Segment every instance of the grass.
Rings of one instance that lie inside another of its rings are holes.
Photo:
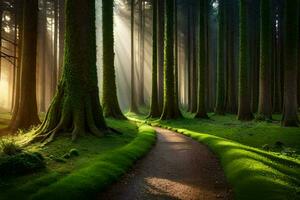
[[[300,128],[286,128],[280,127],[279,123],[253,122],[242,123],[237,121],[235,116],[231,115],[221,116],[217,116],[210,114],[211,120],[201,120],[191,119],[191,116],[187,115],[188,119],[183,119],[167,121],[148,121],[148,123],[154,126],[159,126],[176,131],[192,138],[206,145],[219,157],[228,181],[232,186],[234,191],[235,199],[240,200],[291,200],[300,199],[300,162],[299,158],[300,138]],[[278,148],[275,148],[275,144],[278,140],[285,144],[283,148],[291,148],[295,150],[293,154],[288,156]],[[269,144],[273,147],[268,152],[260,148],[265,144]],[[144,117],[138,116],[140,122]],[[130,114],[131,118],[136,116]],[[279,116],[274,117],[279,119]]]
[[[109,126],[123,133],[122,135],[110,135],[100,139],[90,136],[86,136],[79,139],[75,142],[71,142],[69,137],[61,137],[48,145],[43,147],[35,145],[27,147],[26,151],[39,151],[46,159],[47,169],[33,174],[19,177],[11,177],[7,179],[0,179],[0,189],[1,195],[0,199],[70,199],[88,199],[93,197],[108,185],[115,181],[131,167],[135,161],[145,154],[151,147],[155,140],[155,132],[150,126],[143,125],[138,128],[135,122],[106,119]],[[71,151],[78,152],[79,156],[72,157],[68,159],[64,159],[65,155]],[[18,138],[21,140],[26,136],[23,135]]]

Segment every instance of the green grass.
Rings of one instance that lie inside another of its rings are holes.
[[[235,199],[240,200],[287,200],[300,199],[300,162],[299,158],[300,138],[300,128],[286,128],[280,127],[279,123],[253,122],[242,123],[237,121],[235,116],[231,115],[221,116],[210,115],[211,120],[198,120],[189,118],[185,119],[166,121],[148,121],[148,123],[157,126],[161,126],[176,131],[192,138],[206,145],[219,157],[228,181],[232,186],[234,191]],[[286,155],[275,148],[270,151],[265,151],[260,149],[262,145],[267,144],[273,145],[276,141],[280,141],[284,143],[286,147],[295,149],[297,152],[291,156]],[[144,119],[140,115],[138,121]],[[131,114],[130,117],[136,117]]]
[[[131,167],[135,161],[145,154],[151,147],[155,140],[155,132],[150,126],[143,125],[138,128],[135,122],[108,119],[107,122],[109,126],[123,133],[122,135],[113,134],[100,139],[92,136],[82,137],[72,143],[69,137],[61,137],[48,145],[41,147],[36,145],[27,147],[27,151],[39,151],[46,158],[47,166],[46,170],[29,175],[20,177],[12,177],[8,179],[0,179],[0,191],[1,195],[0,199],[83,199],[90,198],[98,193],[104,188],[115,181]],[[63,156],[72,149],[77,149],[80,156],[69,159],[63,159]],[[24,135],[19,137],[23,139]]]

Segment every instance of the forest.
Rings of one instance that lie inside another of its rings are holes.
[[[124,200],[300,200],[300,0],[0,0],[0,200],[80,200],[85,199]]]

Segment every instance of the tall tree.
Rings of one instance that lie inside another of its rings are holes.
[[[284,45],[285,43],[284,53],[284,105],[282,121],[282,126],[299,126],[299,121],[297,112],[298,108],[297,101],[297,76],[298,54],[298,42],[299,36],[298,38],[299,24],[298,22],[299,18],[299,0],[285,0],[284,20],[284,24],[285,22],[284,29],[285,29],[284,36]]]
[[[125,118],[120,108],[118,101],[117,94],[116,79],[114,61],[114,33],[113,28],[114,24],[113,15],[113,8],[114,0],[105,0],[102,4],[102,16],[103,24],[102,22],[103,46],[103,78],[102,103],[104,116],[108,117],[119,118]]]
[[[216,102],[215,113],[223,115],[224,113],[225,115],[225,56],[224,58],[225,52],[225,39],[224,35],[225,31],[225,2],[224,0],[220,0],[219,3],[218,24],[219,24],[218,35],[218,46],[217,67],[217,93]]]
[[[165,20],[166,18],[165,25],[165,50],[164,73],[164,87],[165,91],[164,98],[164,105],[163,112],[161,118],[162,119],[174,119],[180,117],[181,115],[180,111],[178,107],[176,107],[175,98],[177,98],[174,93],[175,88],[174,73],[174,18],[174,0],[166,0],[166,15]]]
[[[139,36],[139,73],[138,96],[138,103],[140,106],[144,106],[145,105],[144,96],[144,70],[145,64],[144,66],[145,58],[145,15],[145,4],[144,0],[138,0],[138,4],[139,4],[138,8],[139,12],[139,32],[138,30]]]
[[[158,2],[158,28],[157,32],[158,46],[158,90],[159,108],[161,113],[163,109],[164,89],[164,42],[165,44],[164,37],[164,33],[165,17],[164,19],[165,11],[165,0],[161,0],[159,1]]]
[[[131,95],[130,108],[130,112],[139,113],[139,112],[136,99],[136,92],[135,87],[136,89],[135,76],[135,48],[134,37],[135,25],[134,27],[135,21],[135,0],[131,0]]]
[[[237,72],[236,51],[236,47],[238,43],[237,38],[237,22],[238,18],[237,14],[238,6],[238,1],[234,0],[229,0],[225,2],[226,4],[226,12],[225,10],[226,16],[226,40],[225,38],[226,44],[226,58],[227,56],[226,63],[226,89],[226,101],[225,99],[226,107],[226,112],[233,114],[237,114],[237,81],[236,76],[237,78]]]
[[[239,60],[240,58],[239,65],[239,92],[238,97],[239,101],[238,110],[238,119],[244,121],[253,119],[253,115],[251,111],[250,100],[250,90],[248,76],[249,78],[249,66],[248,53],[249,49],[248,34],[248,17],[247,13],[249,4],[248,0],[240,0],[240,47],[239,52],[240,50]]]
[[[20,89],[21,85],[20,86],[21,76],[21,65],[22,53],[22,49],[23,43],[22,45],[23,37],[23,20],[24,0],[20,0],[18,5],[17,6],[18,16],[17,14],[18,33],[19,37],[17,43],[18,41],[18,49],[17,47],[18,56],[16,68],[16,72],[15,95],[15,99],[13,109],[13,113],[11,121],[15,121],[19,107],[20,93],[21,93]]]
[[[16,131],[19,129],[28,129],[32,126],[39,124],[40,122],[37,112],[36,89],[36,60],[37,34],[38,12],[38,0],[28,0],[24,2],[23,19],[23,35],[22,60],[21,75],[20,92],[20,96],[18,110],[14,114],[13,119],[8,127],[14,131]]]
[[[206,75],[207,65],[207,53],[208,51],[206,43],[207,43],[207,31],[208,9],[208,4],[207,0],[200,0],[199,5],[199,52],[198,73],[198,96],[197,111],[195,117],[198,118],[208,118],[206,109],[205,98]]]
[[[153,118],[161,116],[160,115],[158,101],[158,93],[157,74],[158,67],[157,62],[158,64],[157,55],[157,30],[157,26],[158,10],[157,6],[158,0],[153,0],[152,4],[153,14],[152,21],[153,19],[153,26],[152,45],[153,43],[152,50],[152,89],[151,100],[149,117]]]
[[[107,128],[103,115],[99,99],[99,94],[96,61],[96,44],[95,21],[95,1],[66,0],[66,24],[64,64],[63,73],[55,96],[48,111],[44,121],[37,131],[33,141],[51,142],[58,133],[71,131],[72,139],[76,139],[80,135],[86,133],[90,133],[97,136],[103,136]]]
[[[261,0],[260,3],[260,27],[261,25],[260,32],[260,61],[259,84],[259,99],[258,114],[257,118],[260,120],[272,119],[272,110],[271,87],[271,43],[271,4],[270,0]]]

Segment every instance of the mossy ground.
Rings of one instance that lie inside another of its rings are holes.
[[[155,131],[148,126],[142,126],[138,128],[136,123],[124,120],[119,120],[107,119],[108,125],[122,133],[121,135],[117,134],[112,134],[100,139],[92,136],[87,136],[79,138],[74,142],[67,136],[61,136],[51,143],[42,147],[37,145],[33,145],[26,147],[26,151],[39,151],[46,159],[46,169],[29,175],[18,177],[0,178],[0,189],[1,195],[0,199],[82,199],[87,197],[91,197],[99,192],[106,186],[116,180],[130,168],[136,160],[148,151],[155,140]],[[80,156],[72,156],[68,159],[64,159],[65,155],[69,154],[70,151],[76,149]],[[22,140],[31,135],[27,134],[15,137],[17,143]],[[9,115],[2,113],[0,117],[5,117],[9,120]]]
[[[204,120],[192,119],[192,115],[186,113],[184,119],[165,121],[147,121],[154,126],[160,126],[177,131],[207,145],[219,157],[229,183],[233,186],[235,199],[242,200],[277,200],[285,200],[300,199],[300,161],[299,157],[300,153],[300,128],[289,128],[281,127],[279,120],[281,116],[273,116],[276,121],[270,122],[256,122],[254,121],[245,123],[237,121],[235,115],[229,115],[221,116],[210,114],[210,119]],[[141,121],[145,120],[143,116],[137,116],[130,113],[129,117]],[[277,147],[276,142],[284,143],[283,147]],[[267,152],[263,148],[267,143],[270,148]]]

